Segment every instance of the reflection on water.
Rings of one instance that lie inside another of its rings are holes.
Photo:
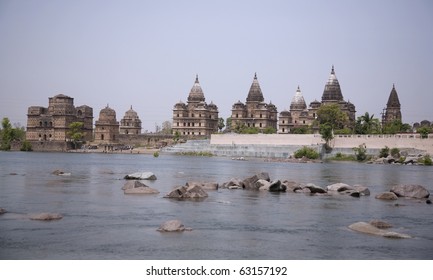
[[[420,184],[432,191],[433,172],[430,167],[370,165],[351,163],[307,164],[272,163],[259,160],[235,161],[223,158],[180,157],[163,155],[158,158],[144,155],[69,154],[54,153],[1,153],[0,154],[0,206],[10,212],[0,216],[0,259],[7,259],[375,259],[433,259],[433,226],[431,222],[433,206],[401,198],[398,203],[379,201],[374,198],[375,194],[388,190],[394,184]],[[227,190],[209,191],[209,197],[201,201],[181,201],[162,198],[173,186],[184,185],[188,181],[214,181],[222,183],[234,178],[245,178],[262,171],[270,173],[270,178],[317,184],[323,187],[333,183],[361,184],[369,187],[372,195],[368,197],[355,198],[346,196],[313,196],[302,194],[258,192],[239,190]],[[346,227],[353,222],[381,219],[394,225],[396,230],[416,237],[412,239],[394,240],[354,233]],[[136,171],[153,171],[159,179],[155,181],[145,181],[147,185],[160,191],[157,195],[124,195],[121,189],[124,183],[123,176]],[[170,219],[179,219],[194,231],[172,234],[164,234],[156,231],[160,224]],[[31,213],[56,212],[65,216],[62,220],[50,222],[33,221],[28,218]],[[55,176],[50,173],[58,168],[71,173],[71,176]]]

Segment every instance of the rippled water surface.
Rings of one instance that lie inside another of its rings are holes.
[[[397,202],[380,201],[374,198],[377,193],[388,190],[394,184],[421,184],[432,193],[433,171],[432,167],[410,166],[373,165],[348,163],[303,164],[265,162],[261,160],[235,161],[227,158],[187,157],[162,155],[157,159],[150,155],[0,152],[0,206],[9,212],[0,216],[0,259],[320,259],[433,259],[433,206],[415,200],[401,199]],[[314,196],[290,193],[276,193],[221,189],[217,191],[209,191],[209,197],[201,201],[178,201],[162,197],[175,186],[183,185],[188,181],[214,181],[222,183],[234,177],[243,179],[262,171],[269,172],[271,179],[286,179],[303,183],[313,183],[324,187],[329,184],[340,182],[367,185],[373,195],[359,198],[344,196]],[[412,239],[389,239],[352,232],[346,226],[359,221],[369,221],[373,219],[382,219],[394,225],[393,230],[411,235]],[[159,190],[159,195],[124,195],[121,188],[125,182],[122,176],[137,171],[151,171],[159,178],[155,181],[143,181],[148,185]],[[171,219],[179,219],[194,231],[179,233],[161,233],[156,230],[161,223]],[[43,212],[54,212],[64,215],[60,221],[45,222],[29,220],[29,215]],[[70,172],[72,176],[57,176],[50,174],[57,169]]]

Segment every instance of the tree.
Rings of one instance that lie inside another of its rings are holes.
[[[390,134],[403,133],[411,131],[411,126],[408,124],[407,123],[403,124],[401,120],[399,120],[397,119],[387,124],[383,127],[383,133],[386,134]]]
[[[219,131],[220,131],[225,127],[224,120],[221,116],[218,121],[218,127]]]
[[[327,124],[331,126],[332,130],[337,129],[342,129],[347,125],[348,119],[347,115],[343,112],[341,110],[338,104],[323,104],[325,105],[321,105],[317,112],[317,118],[319,122],[319,124]]]
[[[277,130],[273,127],[267,126],[269,127],[267,127],[263,130],[263,134],[272,134],[276,133]]]
[[[232,125],[232,119],[233,118],[229,117],[226,119],[226,131],[231,131]]]
[[[172,134],[172,126],[170,121],[164,121],[162,124],[162,128],[161,133],[164,134]]]
[[[419,133],[422,139],[428,138],[429,133],[433,132],[431,131],[433,130],[429,127],[423,126],[417,129],[417,133]]]
[[[325,140],[326,144],[325,143],[327,149],[328,148],[330,147],[329,142],[334,138],[333,131],[331,125],[327,124],[322,124],[321,123],[319,132],[321,135],[323,140]]]
[[[11,149],[10,143],[13,139],[14,135],[13,134],[13,129],[11,124],[8,118],[6,116],[2,121],[1,138],[0,149],[3,150],[10,150],[10,147]]]
[[[374,114],[370,115],[367,111],[363,116],[358,117],[355,124],[355,133],[358,134],[377,134],[381,132],[380,129],[380,123],[379,119],[375,118],[374,119]]]
[[[83,138],[85,134],[83,131],[84,122],[72,122],[69,126],[69,130],[67,133],[67,134],[74,144],[74,149],[78,148],[77,147],[77,143],[81,141]]]

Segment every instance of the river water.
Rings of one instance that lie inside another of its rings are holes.
[[[432,193],[433,171],[432,167],[414,166],[374,165],[351,163],[298,164],[294,163],[266,162],[262,160],[236,161],[228,158],[163,155],[155,159],[152,155],[122,154],[72,153],[0,152],[0,206],[9,212],[0,216],[0,259],[150,259],[154,260],[167,259],[289,259],[312,260],[339,259],[362,260],[433,259],[433,206],[416,200],[381,201],[374,198],[377,193],[389,190],[393,184],[421,184]],[[361,184],[369,187],[372,195],[358,198],[343,195],[335,196],[315,196],[291,193],[276,193],[222,189],[208,192],[210,196],[202,201],[179,201],[162,197],[173,188],[188,181],[214,181],[222,183],[235,177],[242,179],[263,171],[270,174],[271,179],[283,179],[304,183],[313,183],[322,187],[334,183]],[[413,239],[389,239],[353,232],[347,228],[351,223],[379,219],[393,224],[393,230],[411,235]],[[157,177],[157,181],[144,181],[147,185],[160,191],[157,195],[124,195],[121,189],[125,182],[122,176],[137,171],[152,171]],[[156,230],[161,223],[171,219],[179,219],[194,231],[179,233],[161,233]],[[29,215],[43,212],[61,213],[64,219],[48,222],[30,220]],[[50,174],[58,168],[70,173],[70,176],[57,176]]]

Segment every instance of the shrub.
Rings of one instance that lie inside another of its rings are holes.
[[[401,157],[400,156],[400,150],[397,148],[392,148],[390,151],[392,157],[397,158]]]
[[[26,140],[22,142],[22,145],[20,149],[22,151],[32,151],[32,146],[30,142]]]
[[[294,154],[295,158],[300,158],[305,157],[309,159],[318,159],[319,157],[319,153],[315,150],[312,148],[310,148],[305,146],[301,149],[297,150]]]
[[[159,152],[157,151],[156,150],[153,154],[154,157],[159,157]]]
[[[356,159],[359,161],[363,161],[367,159],[366,148],[365,144],[362,144],[357,147],[358,148],[353,148],[354,152],[355,150]]]
[[[379,157],[381,158],[385,158],[389,156],[390,149],[389,148],[389,147],[385,146],[385,148],[382,148],[379,153]]]
[[[424,165],[426,165],[431,166],[433,163],[431,158],[430,155],[428,155],[428,154],[424,156],[424,161],[423,159],[424,163],[423,161]]]

